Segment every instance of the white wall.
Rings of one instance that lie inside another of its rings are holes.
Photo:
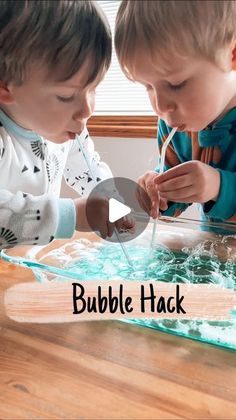
[[[104,138],[98,137],[94,139],[96,150],[100,153],[102,160],[106,161],[110,166],[114,176],[126,177],[135,180],[147,170],[153,170],[157,163],[157,139],[149,139],[117,138]]]
[[[126,177],[135,180],[147,170],[153,170],[157,164],[157,139],[140,139],[125,138],[93,137],[96,151],[100,154],[102,160],[106,162],[110,167],[114,176],[121,177]],[[76,193],[72,190],[63,182],[61,195],[64,197],[76,197]],[[198,211],[195,206],[191,206],[184,214],[185,217],[198,218]]]
[[[109,165],[112,171],[114,176],[126,177],[135,180],[147,170],[151,170],[156,166],[157,160],[157,152],[156,139],[139,139],[125,138],[93,137],[96,151],[100,154],[101,159]],[[77,195],[63,182],[61,195],[64,196],[74,197]]]

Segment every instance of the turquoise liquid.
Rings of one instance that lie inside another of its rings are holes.
[[[223,238],[214,242],[207,240],[191,249],[185,248],[178,251],[173,251],[161,244],[157,244],[151,254],[148,247],[126,244],[126,248],[134,267],[135,271],[130,267],[125,259],[119,244],[91,243],[85,240],[80,240],[68,245],[70,248],[59,249],[57,257],[61,260],[61,267],[66,271],[70,270],[76,273],[75,279],[82,280],[96,279],[109,280],[147,280],[177,283],[211,283],[236,290],[236,259],[233,252],[227,242],[227,237]],[[164,319],[143,319],[141,320],[129,320],[128,322],[172,333],[194,339],[236,349],[236,320],[211,322],[207,321],[178,320]],[[217,257],[220,250],[223,261]]]

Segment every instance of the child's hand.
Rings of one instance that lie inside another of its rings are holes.
[[[83,231],[99,231],[103,239],[107,237],[111,237],[114,231],[115,226],[118,230],[125,229],[133,229],[135,224],[133,219],[129,218],[123,218],[114,223],[109,223],[109,199],[103,196],[95,196],[89,199],[83,198],[74,199],[74,203],[76,208],[76,230]],[[89,220],[90,223],[88,223],[88,218]]]
[[[132,233],[134,232],[135,228],[135,221],[133,217],[129,215],[124,217],[121,220],[121,225],[119,229],[118,230],[122,232],[126,231],[126,232],[128,231]]]
[[[211,200],[215,201],[218,196],[220,188],[220,175],[218,171],[210,166],[199,161],[190,161],[174,167],[159,175],[155,178],[154,182],[161,195],[168,200],[175,202],[190,203],[205,203]]]
[[[165,210],[168,208],[167,204],[167,200],[161,196],[157,190],[155,182],[156,178],[160,175],[153,171],[147,171],[138,179],[138,183],[141,188],[137,188],[137,198],[141,207],[152,217],[156,219],[159,213],[159,207],[161,210]]]

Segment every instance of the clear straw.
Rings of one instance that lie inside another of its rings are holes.
[[[90,163],[83,145],[80,140],[79,135],[76,135],[76,139],[78,143],[82,153],[87,165],[90,172],[90,174],[94,182],[97,183],[96,178],[93,173]],[[121,240],[118,230],[115,227],[114,231],[118,241],[129,266],[133,269],[134,269],[134,267],[129,256],[127,251],[124,245]]]
[[[159,168],[159,172],[161,175],[164,171],[164,166],[165,160],[166,150],[177,129],[177,127],[173,127],[171,131],[167,138],[163,144],[161,152],[160,164]],[[157,219],[154,219],[152,234],[150,249],[150,255],[152,251],[154,246],[154,241],[156,233],[157,225]]]
[[[134,267],[132,262],[127,251],[127,250],[122,242],[118,231],[116,227],[114,229],[115,234],[120,245],[125,256],[128,263],[130,267],[134,270]]]

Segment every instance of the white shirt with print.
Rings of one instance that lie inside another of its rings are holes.
[[[69,238],[74,234],[76,213],[73,200],[60,198],[60,193],[62,177],[64,177],[67,184],[75,190],[81,196],[87,196],[91,191],[97,182],[113,176],[107,164],[101,161],[99,155],[95,152],[93,143],[86,128],[79,137],[82,146],[82,150],[77,140],[69,140],[62,144],[56,144],[41,137],[36,133],[24,129],[16,124],[0,109],[0,237],[0,249],[21,244],[35,244],[40,245],[48,243],[55,238]]]

